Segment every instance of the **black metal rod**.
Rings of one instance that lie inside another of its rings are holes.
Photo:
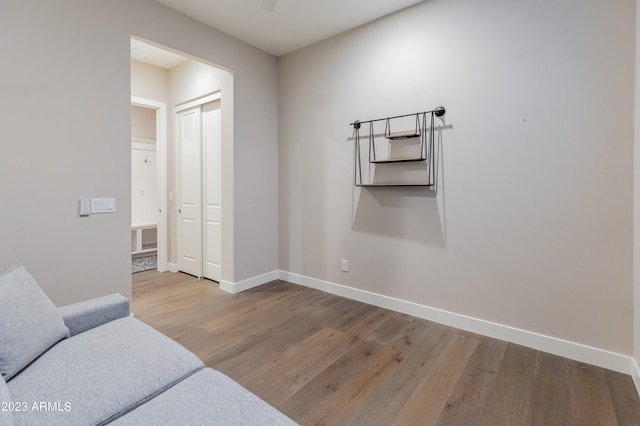
[[[373,124],[371,121],[370,125],[369,140],[369,162],[372,163],[371,154],[373,151],[373,161],[376,161],[376,157],[375,138],[373,126]]]
[[[433,113],[439,117],[445,114],[445,107],[436,107],[434,110],[428,111],[401,115],[377,119],[362,121],[356,120],[348,125],[354,126],[358,125],[358,126],[364,123],[370,123],[374,122],[387,120],[399,118],[422,114],[429,114]]]
[[[421,159],[426,159],[426,143],[425,141],[427,137],[426,126],[426,113],[423,113],[423,125],[421,131]],[[433,117],[433,114],[431,114],[431,117]]]

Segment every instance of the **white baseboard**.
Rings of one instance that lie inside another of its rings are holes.
[[[455,313],[342,285],[281,270],[267,273],[237,282],[220,281],[220,289],[230,293],[238,293],[267,283],[279,279],[383,308],[407,314],[471,332],[521,345],[545,352],[604,368],[631,375],[640,395],[640,368],[632,357],[570,341]]]
[[[285,271],[279,271],[277,278],[290,282],[380,307],[407,314],[457,328],[506,341],[529,347],[534,349],[627,374],[632,374],[640,394],[640,371],[637,364],[631,357],[601,349],[500,324],[446,311],[439,309],[333,283]]]
[[[638,393],[640,396],[640,368],[635,358],[632,358],[631,365],[632,363],[632,371],[631,375]]]
[[[179,272],[178,265],[175,263],[168,263],[168,267],[170,272],[175,273]]]
[[[278,279],[279,275],[279,271],[274,271],[244,280],[235,283],[227,281],[221,280],[219,284],[221,289],[229,293],[236,293],[244,291],[267,283]]]

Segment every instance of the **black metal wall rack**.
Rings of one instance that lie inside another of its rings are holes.
[[[407,186],[429,187],[435,184],[434,123],[434,118],[443,116],[446,111],[444,107],[438,106],[434,110],[364,121],[355,121],[349,124],[355,128],[354,161],[354,185],[362,187]],[[376,165],[390,164],[391,163],[425,163],[421,170],[421,181],[398,183],[376,178]],[[362,124],[369,124],[368,143],[368,177],[363,180],[361,135]],[[378,122],[385,122],[384,135],[388,149],[387,155],[380,159],[379,148],[380,142],[376,145],[376,135],[374,125]],[[391,155],[392,144],[404,143],[414,144],[415,149],[412,155],[399,157]],[[392,129],[392,123],[400,122],[400,130]],[[410,128],[406,118],[415,116],[415,122],[412,121]],[[426,125],[429,118],[429,126]]]

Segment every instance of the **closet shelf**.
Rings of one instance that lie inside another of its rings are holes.
[[[131,140],[134,143],[154,144],[156,143],[156,141],[155,139],[151,139],[139,138],[132,137]]]
[[[131,253],[135,255],[136,254],[149,253],[157,251],[157,224],[132,224],[131,231]]]

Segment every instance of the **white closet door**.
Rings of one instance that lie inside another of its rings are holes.
[[[202,141],[201,106],[177,113],[178,179],[178,269],[182,271],[197,277],[202,277],[202,169],[202,157],[201,153]]]
[[[203,171],[202,180],[204,185],[203,192],[204,217],[203,240],[204,277],[220,282],[221,276],[221,221],[220,146],[220,101],[218,100],[203,105],[202,110]]]

